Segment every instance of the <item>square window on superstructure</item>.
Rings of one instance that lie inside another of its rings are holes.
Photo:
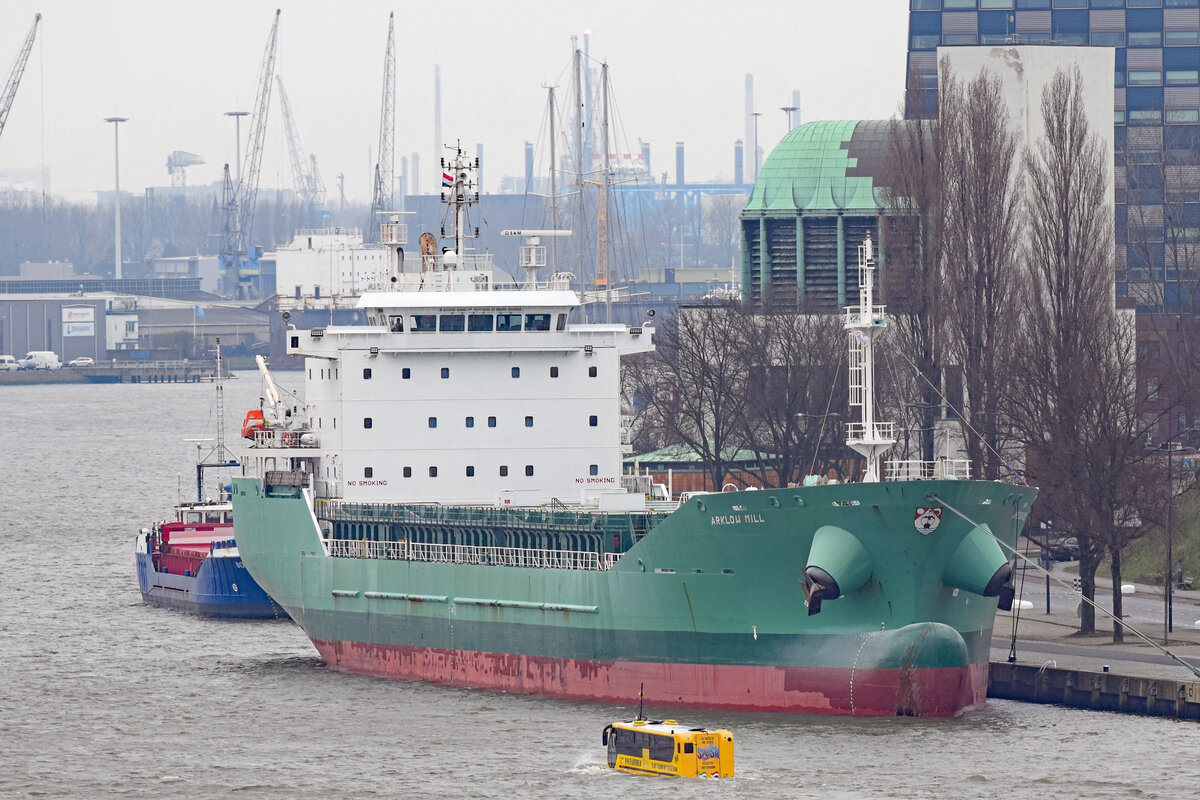
[[[450,375],[450,371],[448,367],[443,367],[440,374],[442,379],[448,379]]]
[[[403,332],[403,315],[391,315],[388,317],[389,323],[389,331],[398,333]]]
[[[475,477],[475,467],[472,465],[467,465],[465,471],[466,477]]]
[[[528,477],[532,477],[534,474],[534,469],[533,465],[526,465],[525,470],[525,475]]]
[[[520,368],[515,366],[511,368],[511,376],[514,378],[520,378]]]
[[[364,467],[364,478],[373,478],[373,467]]]
[[[550,377],[555,378],[559,377],[559,367],[555,366],[550,366]]]
[[[561,331],[566,330],[567,318],[567,313],[558,313],[557,319],[556,330]]]
[[[363,421],[363,425],[364,429],[369,429],[373,427],[373,418],[369,417],[365,417]]]
[[[508,477],[508,465],[501,465],[499,468],[499,477]]]
[[[539,313],[535,314],[527,314],[525,318],[525,331],[549,331],[551,315],[547,313]]]
[[[299,336],[291,336],[290,339],[291,344],[289,345],[293,348],[299,348]],[[127,323],[127,328],[126,332],[128,333],[132,332]]]
[[[402,370],[402,379],[411,379],[411,369],[405,366]]]
[[[589,427],[598,427],[598,417],[595,415],[591,415],[589,418]]]
[[[439,323],[439,329],[444,332],[459,332],[464,330],[465,324],[465,316],[462,314],[447,314],[440,316]]]
[[[525,416],[525,427],[529,428],[533,428],[533,416]]]
[[[473,416],[467,416],[465,419],[465,427],[470,428],[474,428],[474,420]]]
[[[410,331],[417,332],[431,332],[436,330],[437,316],[430,314],[415,314],[411,316]]]
[[[588,369],[588,373],[589,377],[597,377],[598,371],[596,366],[590,366]]]
[[[429,477],[433,478],[437,477],[438,473],[438,466],[430,466],[428,469],[428,473]]]
[[[494,416],[488,416],[488,427],[493,428],[497,427],[497,418]]]
[[[372,378],[372,368],[363,368],[363,379],[368,380]]]
[[[403,477],[406,478],[412,478],[412,468],[409,466],[405,466],[402,471]]]
[[[493,315],[489,314],[470,314],[468,318],[468,331],[473,332],[489,332],[493,330],[494,320]]]
[[[428,417],[428,428],[437,428],[437,417]]]
[[[598,475],[598,464],[590,464],[589,467],[589,475],[594,476]]]
[[[521,314],[496,314],[496,331],[521,331],[522,318]]]

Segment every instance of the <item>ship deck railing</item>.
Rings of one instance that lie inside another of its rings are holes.
[[[451,564],[599,571],[607,570],[619,560],[621,553],[601,553],[582,551],[425,543],[402,541],[377,541],[362,539],[330,539],[326,542],[330,557],[416,561]]]
[[[935,480],[970,480],[970,461],[966,459],[943,459],[930,461],[918,460],[889,460],[884,463],[884,481]]]
[[[630,533],[640,537],[668,515],[669,511],[624,512],[612,514],[600,511],[543,507],[481,506],[356,502],[329,499],[316,501],[316,515],[318,519],[328,521],[381,522],[491,527],[526,530],[562,530],[574,533],[590,533],[610,534]]]

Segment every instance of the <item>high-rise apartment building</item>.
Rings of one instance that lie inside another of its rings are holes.
[[[949,46],[1030,44],[1103,46],[1115,48],[1114,167],[1118,295],[1130,297],[1141,310],[1180,310],[1179,273],[1200,267],[1200,0],[910,0],[908,87],[924,89],[924,107],[909,108],[909,116],[937,112],[937,48]]]

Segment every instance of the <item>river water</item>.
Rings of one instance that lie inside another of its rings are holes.
[[[142,605],[137,588],[133,548],[135,530],[169,514],[179,492],[192,496],[195,445],[182,440],[214,436],[212,384],[12,386],[0,388],[0,532],[7,550],[0,572],[0,797],[460,798],[586,797],[620,799],[637,790],[658,797],[769,798],[1176,798],[1193,795],[1200,784],[1198,724],[998,701],[954,720],[862,719],[646,709],[696,724],[727,727],[735,731],[737,778],[722,782],[641,778],[605,771],[599,731],[609,720],[632,717],[637,705],[604,706],[345,675],[326,669],[301,631],[289,622],[221,623]],[[258,404],[259,382],[252,372],[225,384],[229,441],[236,447],[243,411]],[[298,383],[298,373],[282,373],[283,384]]]

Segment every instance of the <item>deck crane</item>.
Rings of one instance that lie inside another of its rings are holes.
[[[38,13],[17,57],[0,101],[0,135],[2,133],[33,45],[41,14]]]
[[[391,202],[393,159],[395,61],[394,52],[394,13],[389,15],[389,26],[385,56],[383,90],[382,96],[379,145],[379,159],[375,166],[373,198],[370,218],[367,225],[364,240],[370,242],[375,241],[378,234],[378,214],[391,210]]]
[[[289,148],[295,191],[306,207],[319,209],[324,206],[326,190],[317,167],[315,155],[310,154],[306,157],[303,145],[292,113],[290,104],[281,78],[277,74],[276,79],[279,91],[280,103]]]
[[[257,270],[260,248],[251,253],[250,245],[265,133],[270,101],[280,10],[277,9],[269,37],[259,75],[257,97],[251,119],[250,132],[240,182],[233,188],[230,183],[228,165],[225,166],[225,190],[223,196],[224,217],[220,258],[220,265],[226,289],[240,299],[246,299],[256,294],[250,279]]]

